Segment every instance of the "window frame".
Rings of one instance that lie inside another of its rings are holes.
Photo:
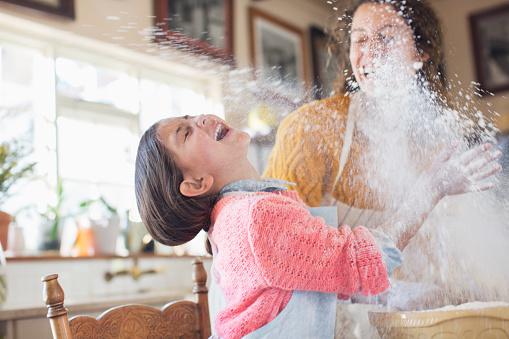
[[[45,180],[51,188],[56,188],[61,175],[59,167],[58,132],[57,120],[60,116],[78,118],[69,110],[93,112],[93,116],[102,115],[106,118],[110,117],[125,119],[130,125],[137,126],[137,134],[141,136],[142,128],[141,121],[142,111],[141,96],[136,113],[125,111],[109,104],[89,102],[58,93],[57,84],[56,62],[57,58],[62,57],[88,63],[95,67],[99,67],[123,72],[135,78],[141,91],[141,81],[145,79],[170,86],[185,88],[196,92],[204,96],[208,102],[215,104],[222,105],[221,65],[217,65],[218,72],[211,71],[207,72],[170,60],[165,60],[154,55],[129,49],[78,35],[21,19],[13,17],[0,23],[0,44],[35,50],[41,53],[46,63],[47,68],[44,81],[48,80],[48,87],[47,110],[35,109],[34,124],[34,130],[44,130],[43,135],[51,135],[51,143],[55,148],[48,151],[53,157],[45,162],[52,163],[48,170],[48,176]],[[49,125],[53,128],[51,132],[46,131]],[[87,113],[80,114],[86,120]],[[196,113],[211,113],[212,111]]]

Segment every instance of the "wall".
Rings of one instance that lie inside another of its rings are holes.
[[[508,3],[508,0],[432,0],[432,4],[441,20],[444,33],[444,41],[447,52],[446,57],[448,72],[449,76],[457,74],[460,81],[464,84],[468,84],[472,81],[476,81],[475,64],[472,46],[469,19],[470,14]],[[508,93],[501,93],[483,100],[492,102],[495,110],[502,115],[497,119],[497,126],[502,130],[509,131],[509,102],[506,97]]]
[[[75,11],[76,17],[74,21],[26,8],[6,3],[0,3],[0,12],[17,16],[38,23],[84,36],[128,47],[137,44],[144,43],[143,38],[139,33],[143,28],[150,27],[152,23],[152,0],[75,0]],[[127,31],[118,33],[118,29]]]
[[[444,35],[444,43],[446,50],[447,73],[451,77],[457,75],[462,84],[469,84],[476,79],[475,66],[470,29],[469,18],[470,14],[509,2],[508,0],[430,0],[441,21]],[[250,52],[248,35],[249,21],[247,7],[252,6],[258,8],[306,31],[312,24],[320,26],[328,22],[332,12],[325,0],[276,0],[255,2],[248,0],[237,0],[235,4],[235,34],[234,47],[238,65],[242,67],[250,65]],[[502,115],[494,118],[498,127],[504,131],[509,131],[509,102],[506,97],[508,93],[504,92],[483,99],[484,103],[488,101],[492,103],[495,111]],[[309,57],[308,63],[312,62]]]
[[[76,0],[76,21],[70,21],[36,11],[0,2],[0,12],[13,15],[80,35],[131,48],[143,49],[146,44],[141,32],[152,25],[152,0]],[[442,22],[447,52],[446,56],[449,75],[457,74],[464,85],[476,80],[468,17],[471,13],[509,2],[506,0],[430,0]],[[234,0],[234,49],[238,66],[243,67],[249,66],[251,62],[250,53],[248,7],[253,6],[285,21],[307,32],[310,25],[324,24],[331,15],[331,10],[324,0],[272,0],[268,1]],[[503,115],[498,120],[500,129],[509,129],[509,104],[501,92],[491,99],[496,110]],[[308,57],[308,68],[311,61]]]
[[[153,25],[153,0],[75,0],[75,7],[76,19],[72,21],[26,8],[0,2],[0,18],[4,17],[13,16],[55,29],[63,30],[71,41],[73,36],[78,35],[108,43],[112,46],[121,46],[158,56],[163,55],[164,60],[178,64],[180,72],[200,72],[210,74],[212,79],[221,72],[219,68],[198,58],[194,58],[185,53],[162,51],[158,51],[150,46],[146,38],[142,33]],[[308,29],[310,25],[318,25],[331,15],[330,8],[326,5],[325,0],[272,0],[268,1],[234,0],[234,51],[238,67],[248,67],[251,63],[250,51],[248,10],[250,6],[256,7],[265,12],[303,30],[306,37],[305,45],[309,43]],[[245,126],[245,115],[227,103],[225,114],[230,123],[238,127]],[[305,46],[308,52],[306,56],[308,77],[311,77],[311,62],[309,46]],[[217,93],[213,93],[216,98],[220,97],[224,89],[219,86],[215,86]],[[106,46],[94,48],[100,52]],[[148,65],[155,60],[147,60]],[[188,66],[186,71],[182,65]],[[23,26],[22,22],[17,26]],[[34,28],[35,33],[39,30]]]
[[[310,43],[308,32],[310,25],[322,26],[331,13],[329,9],[325,4],[325,0],[273,0],[267,1],[237,0],[235,3],[235,32],[234,47],[237,63],[241,67],[246,67],[251,65],[249,31],[249,22],[248,9],[250,6],[261,10],[304,31],[306,35],[306,44]],[[310,55],[307,56],[308,65],[308,69],[311,70],[311,60]],[[306,47],[309,54],[309,46]]]
[[[5,3],[0,2],[0,12],[13,15],[69,32],[126,47],[140,49],[147,45],[141,33],[144,29],[151,27],[153,22],[153,0],[75,0],[75,7],[76,19],[72,21],[37,11]],[[291,24],[300,28],[306,32],[311,24],[319,25],[324,22],[324,18],[330,14],[324,0],[276,0],[255,2],[251,0],[234,0],[234,49],[238,66],[243,67],[249,66],[250,62],[248,6],[256,7]]]

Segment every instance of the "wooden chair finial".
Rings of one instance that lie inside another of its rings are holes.
[[[52,329],[54,339],[67,339],[72,337],[68,322],[67,310],[64,306],[64,292],[58,281],[58,274],[52,274],[45,276],[41,279],[43,283],[43,299],[48,309],[47,316],[50,320],[50,324]]]
[[[196,258],[193,262],[193,293],[207,293],[208,291],[207,286],[206,288],[207,275],[206,271],[203,265],[203,262],[198,258]]]
[[[210,337],[211,333],[211,328],[209,312],[208,299],[208,290],[206,284],[207,278],[207,274],[202,261],[197,257],[193,262],[193,292],[197,297],[197,301],[199,309],[200,314],[200,318],[201,338],[206,339]]]
[[[53,274],[45,276],[41,279],[44,285],[43,292],[43,298],[46,305],[48,309],[47,317],[51,318],[59,316],[63,314],[67,314],[67,311],[63,305],[64,303],[64,292],[58,281],[58,274]]]

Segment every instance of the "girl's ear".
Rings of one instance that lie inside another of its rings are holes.
[[[212,188],[214,182],[214,178],[210,175],[205,175],[204,177],[198,178],[185,178],[180,185],[180,190],[181,194],[187,197],[195,197],[199,196],[204,195],[209,192]]]

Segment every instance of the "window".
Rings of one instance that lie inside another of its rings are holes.
[[[139,113],[139,91],[137,79],[125,72],[121,72],[93,65],[93,64],[62,57],[57,57],[56,62],[57,90],[59,94],[75,99],[106,104],[121,110],[135,114]]]
[[[33,234],[37,227],[38,219],[33,217],[36,213],[22,213],[27,210],[36,211],[42,208],[42,202],[47,201],[50,196],[50,189],[48,182],[54,181],[56,174],[53,170],[55,159],[54,155],[55,145],[53,137],[54,127],[52,120],[55,116],[51,114],[51,102],[48,98],[53,96],[51,81],[51,63],[43,51],[3,41],[0,45],[1,68],[0,97],[0,117],[3,121],[0,125],[0,142],[15,142],[21,144],[29,154],[24,161],[37,163],[33,176],[29,181],[24,179],[17,185],[13,187],[12,195],[1,207],[17,216],[20,224],[26,226],[26,231]],[[28,247],[35,247],[34,237],[26,237]]]
[[[129,210],[133,216],[137,214],[134,193],[134,163],[140,134],[154,122],[164,117],[208,113],[222,114],[222,106],[214,95],[218,90],[211,87],[214,80],[208,81],[201,75],[184,77],[171,70],[173,66],[149,67],[146,61],[132,62],[133,58],[119,59],[118,55],[98,54],[97,50],[86,51],[81,49],[79,55],[51,43],[29,43],[17,43],[18,39],[4,39],[0,38],[0,112],[4,118],[0,127],[0,141],[22,138],[33,151],[29,161],[36,161],[36,178],[19,190],[4,208],[13,214],[24,209],[17,217],[27,234],[36,234],[41,221],[40,214],[49,204],[55,204],[57,182],[61,181],[65,193],[61,214],[72,220],[81,201],[102,196],[125,216]],[[198,240],[189,247],[194,253],[199,253],[204,241],[201,235]],[[28,249],[37,249],[36,237],[26,236]]]

